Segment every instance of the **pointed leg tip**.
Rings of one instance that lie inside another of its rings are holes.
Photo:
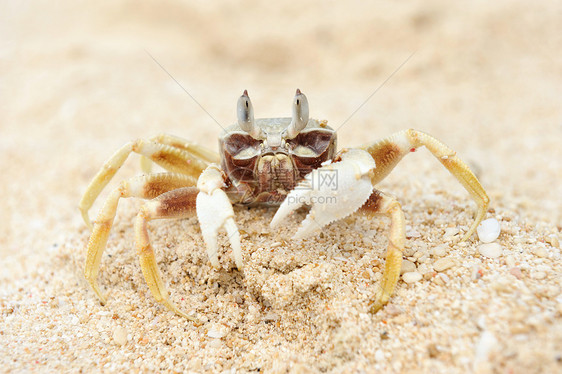
[[[207,263],[206,261],[206,265],[211,267],[212,269],[219,270],[220,268],[220,264],[217,256],[216,258],[210,257],[209,256]]]
[[[101,305],[103,306],[107,304],[107,299],[105,295],[103,294],[102,293],[97,284],[91,284],[92,288],[94,291]]]
[[[375,314],[380,310],[382,309],[385,304],[380,300],[377,300],[371,305],[369,311],[371,314]]]
[[[381,295],[375,298],[375,300],[370,306],[369,312],[373,314],[377,313],[379,311],[388,304],[389,300],[390,297],[386,298]]]
[[[275,229],[279,227],[283,219],[285,218],[286,214],[284,214],[282,215],[278,209],[276,213],[270,222],[269,226],[271,229]]]
[[[310,220],[309,221],[308,216],[301,224],[297,231],[293,236],[292,239],[296,240],[303,239],[316,233],[322,229],[325,225],[326,224],[313,224],[314,220]]]
[[[90,287],[94,292],[100,301],[102,301],[105,303],[106,298],[102,295],[101,291],[96,278],[92,273],[91,268],[90,270],[87,266],[85,270],[84,268],[84,277],[87,282],[90,286]]]
[[[239,260],[235,260],[237,270],[241,272],[243,272],[244,268],[244,266],[243,261]]]
[[[185,318],[193,323],[197,326],[201,326],[204,323],[195,317],[189,315],[182,311],[178,309],[175,313],[181,317]]]
[[[303,239],[306,235],[301,232],[302,231],[297,231],[297,233],[295,233],[292,237],[293,240],[298,240]]]
[[[370,310],[369,308],[370,313],[374,314],[381,310],[389,302],[391,293],[386,292],[382,289],[381,289],[376,293],[376,297],[375,297],[373,302],[370,306]]]
[[[98,298],[101,305],[104,306],[107,304],[107,297],[104,295],[100,293],[99,295],[98,293]]]
[[[202,321],[201,321],[195,317],[191,316],[184,312],[180,309],[173,303],[170,301],[163,301],[163,304],[171,311],[175,313],[175,314],[188,320],[199,326],[202,325]]]
[[[93,229],[93,225],[89,217],[88,212],[81,209],[81,215],[86,225],[89,229],[91,232]]]
[[[476,222],[478,223],[473,224],[470,228],[464,235],[459,242],[464,242],[469,240],[473,235],[475,233],[480,221]]]

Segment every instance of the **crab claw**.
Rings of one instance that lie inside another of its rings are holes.
[[[220,170],[216,165],[211,165],[205,169],[199,178],[197,187],[200,191],[197,196],[196,203],[196,210],[202,233],[206,246],[210,262],[215,267],[219,267],[218,254],[218,247],[217,236],[219,229],[223,228],[226,230],[229,241],[232,248],[235,262],[238,269],[242,271],[243,265],[239,232],[234,220],[234,214],[232,205],[226,194],[221,188],[224,184],[224,179]]]
[[[334,221],[345,217],[355,212],[367,201],[373,190],[373,186],[370,177],[370,171],[375,168],[375,161],[367,152],[357,149],[343,150],[340,156],[341,160],[324,166],[314,170],[289,193],[279,208],[272,220],[270,225],[273,229],[278,226],[284,218],[305,204],[312,206],[307,216],[302,222],[294,237],[296,239],[302,238],[319,230],[326,225]]]

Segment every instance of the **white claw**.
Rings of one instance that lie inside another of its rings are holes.
[[[313,171],[306,176],[304,180],[291,191],[281,205],[269,225],[273,228],[278,226],[284,218],[305,204],[312,206],[308,215],[302,222],[294,237],[296,239],[302,238],[320,229],[324,226],[334,221],[345,217],[357,211],[367,200],[371,194],[373,189],[369,175],[369,171],[375,168],[375,163],[371,156],[365,151],[356,149],[351,149],[341,155],[342,160],[322,167]]]
[[[200,190],[196,200],[196,205],[197,215],[211,264],[215,267],[219,267],[218,254],[218,247],[217,236],[218,232],[222,227],[226,230],[228,238],[232,248],[236,265],[239,270],[242,270],[243,265],[239,231],[234,221],[234,214],[231,202],[226,194],[219,186],[222,185],[222,176],[215,165],[210,165],[201,175],[197,184]],[[220,178],[220,185],[217,179]]]

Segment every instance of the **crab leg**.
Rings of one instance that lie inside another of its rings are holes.
[[[105,249],[107,241],[114,219],[120,198],[132,197],[136,197],[148,199],[156,197],[164,192],[176,189],[181,187],[192,186],[195,184],[193,177],[187,175],[168,173],[161,173],[135,177],[123,182],[109,195],[94,224],[91,236],[87,245],[87,258],[84,272],[85,276],[103,305],[107,301],[102,294],[97,283],[97,277],[99,270],[102,255]]]
[[[203,149],[202,147],[184,143],[182,147],[177,147],[174,142],[174,146],[140,139],[136,141],[128,143],[120,149],[106,162],[88,186],[79,204],[80,211],[85,222],[91,229],[91,224],[88,212],[98,196],[105,187],[124,163],[131,153],[137,153],[156,163],[168,171],[180,173],[196,178],[210,163],[206,158],[212,158],[212,152]],[[170,143],[174,138],[170,138]],[[188,149],[190,145],[192,149]],[[204,154],[204,158],[200,157]]]
[[[377,166],[371,178],[373,185],[375,185],[387,176],[401,159],[407,154],[414,151],[418,148],[425,146],[445,167],[463,186],[469,193],[478,206],[478,210],[474,222],[462,239],[463,241],[469,238],[475,231],[478,225],[485,216],[489,203],[489,199],[485,191],[476,177],[465,163],[461,159],[457,157],[455,152],[438,140],[427,134],[416,130],[410,129],[396,133],[373,144],[361,147],[371,155],[375,161]]]
[[[211,264],[215,267],[219,267],[218,253],[217,234],[220,228],[224,228],[226,232],[233,251],[235,262],[238,269],[242,271],[243,263],[240,242],[240,235],[237,227],[234,221],[234,214],[231,202],[225,192],[221,189],[224,185],[224,178],[223,174],[217,165],[211,164],[200,176],[197,186],[200,191],[197,197],[197,214],[203,236]]]
[[[213,163],[218,163],[220,160],[218,154],[206,148],[176,136],[162,133],[150,139],[150,141],[180,149],[189,152],[194,157],[204,161],[208,164]],[[141,167],[144,173],[149,173],[151,170],[151,160],[145,156],[141,156]]]
[[[361,209],[361,211],[371,216],[377,214],[381,214],[389,216],[391,223],[389,233],[389,242],[386,254],[385,267],[383,274],[381,288],[370,308],[371,313],[375,313],[383,307],[388,301],[394,290],[399,278],[400,274],[402,259],[402,254],[405,243],[405,224],[404,215],[400,205],[396,199],[377,190],[375,190]]]
[[[178,315],[196,322],[199,322],[194,318],[181,311],[170,299],[159,270],[152,245],[151,246],[147,228],[148,221],[156,219],[169,218],[182,218],[192,216],[195,212],[196,197],[199,191],[196,187],[185,187],[165,193],[154,199],[145,203],[138,214],[135,223],[136,246],[143,274],[149,288],[152,294],[156,300]]]

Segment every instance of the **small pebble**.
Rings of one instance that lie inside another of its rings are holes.
[[[423,275],[419,273],[414,271],[415,272],[408,272],[403,274],[402,277],[403,281],[409,284],[414,283],[422,279]]]
[[[448,246],[449,245],[443,244],[433,248],[431,252],[433,256],[438,257],[442,257],[446,255],[449,248]]]
[[[444,239],[448,239],[451,238],[459,233],[459,228],[455,227],[451,227],[453,228],[447,228],[444,233],[443,237]]]
[[[276,321],[280,319],[280,317],[278,314],[271,312],[265,315],[263,319],[266,322],[272,322]]]
[[[410,272],[414,272],[416,269],[416,265],[412,262],[408,260],[403,260],[402,262],[400,274],[402,275],[402,274]]]
[[[537,257],[544,258],[548,256],[548,252],[545,248],[541,247],[535,247],[532,251],[532,253],[536,255]]]
[[[433,267],[435,271],[440,272],[450,268],[455,265],[455,263],[453,259],[449,257],[439,259],[433,263]]]
[[[547,274],[545,272],[541,271],[537,271],[530,274],[533,279],[540,280],[545,279]]]
[[[558,248],[560,248],[560,244],[557,236],[553,234],[549,236],[544,240],[548,243],[553,247]]]
[[[382,350],[378,349],[375,353],[375,360],[380,362],[384,360],[384,352]]]
[[[500,244],[496,243],[485,243],[487,244],[482,244],[478,246],[478,250],[481,255],[485,257],[492,258],[496,258],[502,255],[502,248]]]
[[[213,329],[212,329],[207,332],[207,336],[211,338],[219,339],[225,336],[226,335],[224,332]]]
[[[416,251],[413,256],[415,259],[419,259],[420,258],[424,255],[424,251],[419,250],[421,251]]]
[[[483,221],[478,225],[477,229],[477,233],[480,240],[485,243],[490,243],[496,240],[499,236],[501,229],[500,223],[494,218],[490,218]]]
[[[126,328],[119,326],[114,330],[113,335],[113,339],[115,343],[121,346],[125,345],[127,342],[127,337],[128,333]]]

